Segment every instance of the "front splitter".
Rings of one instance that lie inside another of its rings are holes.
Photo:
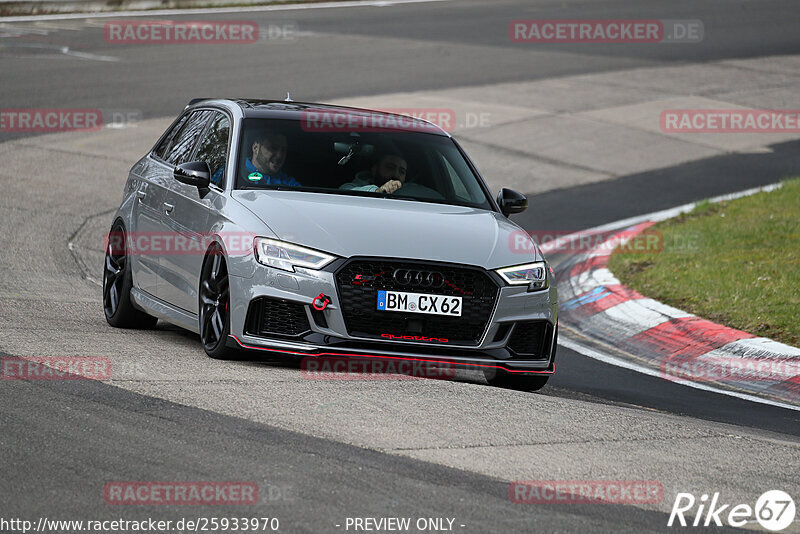
[[[446,357],[382,351],[351,349],[343,351],[332,351],[327,348],[301,343],[255,339],[250,336],[245,336],[241,339],[233,334],[228,337],[233,341],[232,345],[238,348],[304,357],[330,357],[361,358],[420,362],[445,365],[471,369],[503,370],[509,373],[525,375],[552,375],[555,371],[554,358],[545,361],[521,361],[509,362],[490,359],[458,357]]]

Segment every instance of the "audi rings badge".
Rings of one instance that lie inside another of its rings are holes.
[[[408,269],[396,269],[393,274],[393,279],[398,285],[410,287],[429,288],[439,288],[443,286],[445,282],[444,276],[441,272],[435,271]]]

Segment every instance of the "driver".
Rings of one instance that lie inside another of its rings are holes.
[[[397,153],[386,153],[379,157],[369,170],[362,171],[356,174],[353,181],[342,185],[339,189],[348,190],[375,192],[392,194],[402,187],[406,179],[407,165],[405,158]]]
[[[300,183],[281,169],[285,161],[288,147],[286,136],[269,130],[265,130],[258,133],[253,141],[251,157],[245,161],[245,174],[248,181],[258,185],[286,185],[300,187]]]

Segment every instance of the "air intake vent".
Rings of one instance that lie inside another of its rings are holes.
[[[262,297],[253,300],[250,305],[246,322],[246,333],[250,335],[273,337],[273,336],[286,337],[298,337],[310,331],[310,327],[305,309],[305,305],[287,300]]]
[[[519,322],[515,324],[508,343],[508,348],[518,355],[526,357],[528,359],[549,359],[553,336],[553,326],[547,321],[531,321]]]

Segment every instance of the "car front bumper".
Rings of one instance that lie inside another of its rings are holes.
[[[367,338],[353,336],[348,333],[336,281],[336,266],[319,271],[296,268],[296,272],[287,272],[260,265],[246,273],[253,276],[240,276],[230,273],[231,327],[228,345],[236,348],[305,357],[341,357],[376,358],[433,362],[469,368],[501,369],[516,373],[551,374],[555,371],[554,359],[557,341],[557,294],[554,281],[544,290],[529,292],[526,286],[503,286],[499,288],[494,308],[479,343],[472,345]],[[246,325],[251,302],[263,297],[276,299],[302,307],[308,321],[308,329],[295,336],[254,334]],[[542,353],[534,356],[518,354],[508,348],[510,338],[517,324],[532,321],[541,322],[549,326],[549,335],[542,341],[547,345]],[[322,312],[312,310],[312,303],[320,294],[330,298],[330,302]]]

